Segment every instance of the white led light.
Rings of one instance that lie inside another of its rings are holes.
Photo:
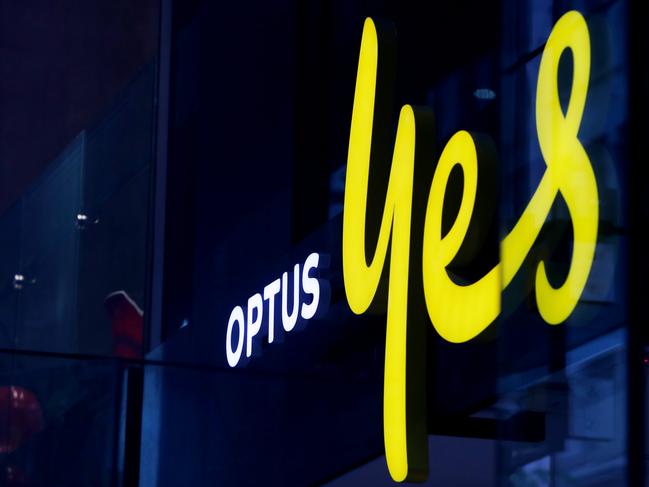
[[[301,317],[307,321],[315,316],[318,309],[320,298],[320,285],[317,278],[309,276],[309,272],[313,269],[317,269],[319,261],[319,254],[313,253],[307,257],[303,267],[302,280],[302,287],[304,292],[308,295],[314,296],[309,304],[305,303],[302,304],[301,313]]]
[[[230,367],[235,367],[239,361],[243,350],[244,334],[244,314],[243,310],[240,306],[236,306],[232,311],[229,319],[226,336],[226,355],[228,363]],[[232,331],[235,323],[238,325],[238,340],[236,350],[232,351]]]
[[[292,292],[293,300],[292,312],[288,314],[288,296],[289,292],[288,287],[288,274],[286,271],[282,277],[282,324],[285,331],[290,332],[296,326],[299,314],[300,281],[300,264],[295,264],[293,275],[293,288]]]
[[[317,253],[310,253],[302,265],[299,263],[295,264],[291,272],[284,272],[281,278],[275,279],[263,288],[263,292],[254,294],[248,299],[245,307],[237,306],[231,311],[226,334],[226,353],[228,364],[233,367],[247,363],[249,358],[258,353],[260,343],[267,331],[268,343],[273,343],[276,337],[275,326],[275,317],[280,314],[276,307],[276,299],[281,299],[281,303],[277,305],[281,307],[281,320],[280,337],[283,332],[288,333],[300,328],[298,325],[318,316],[322,305],[329,300],[329,284],[318,279],[318,266],[329,261]],[[238,336],[236,344],[233,344],[234,325],[238,325]],[[242,362],[244,340],[245,342],[245,358]]]
[[[247,328],[246,337],[246,356],[249,357],[252,355],[253,345],[253,339],[259,332],[261,328],[263,315],[263,300],[261,294],[257,293],[248,299],[246,328]]]
[[[264,287],[264,295],[263,293],[264,300],[268,301],[268,343],[273,343],[274,339],[274,328],[275,306],[275,296],[280,292],[281,286],[281,282],[279,278]]]

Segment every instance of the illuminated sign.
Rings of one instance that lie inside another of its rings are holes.
[[[534,244],[559,192],[566,203],[572,221],[574,242],[568,275],[558,288],[549,283],[543,259],[537,264],[535,281],[536,299],[540,315],[548,324],[558,324],[569,318],[583,291],[593,262],[598,228],[598,189],[589,156],[577,137],[586,100],[590,71],[590,37],[584,17],[574,10],[559,18],[548,39],[540,62],[536,98],[536,126],[539,145],[547,168],[522,215],[500,245],[501,261],[475,282],[459,282],[450,275],[448,267],[458,256],[468,260],[479,250],[467,236],[471,230],[478,237],[489,215],[481,215],[494,192],[480,187],[479,172],[495,168],[495,152],[489,138],[461,130],[451,137],[434,165],[434,120],[430,111],[406,105],[401,109],[391,160],[389,146],[391,121],[389,115],[395,67],[395,43],[393,30],[367,19],[363,29],[356,84],[350,135],[343,218],[343,267],[345,291],[351,310],[358,315],[385,302],[387,314],[384,395],[384,438],[387,462],[393,480],[422,480],[427,476],[428,464],[424,379],[425,334],[428,318],[442,338],[455,343],[470,341],[492,323],[500,313],[501,292],[511,283]],[[443,232],[444,202],[451,170],[459,165],[464,179],[459,209],[447,232]],[[573,56],[573,77],[567,109],[563,112],[558,95],[559,59],[567,49]],[[388,190],[382,192],[369,184],[371,165],[375,182],[385,176]],[[387,300],[379,288],[385,276]],[[423,292],[410,292],[410,288],[422,286]],[[389,249],[389,269],[384,269]],[[427,319],[419,310],[428,309]]]
[[[274,342],[276,335],[280,332],[291,332],[301,324],[319,315],[328,298],[326,284],[315,276],[318,267],[323,265],[321,254],[311,252],[302,266],[298,262],[291,273],[285,271],[281,278],[276,279],[264,287],[263,291],[254,294],[248,299],[245,307],[235,306],[230,315],[227,327],[225,344],[227,363],[231,367],[244,364],[254,355],[258,353],[260,341],[265,336],[269,344]],[[275,299],[281,293],[280,303],[281,313],[281,327],[276,330],[275,323],[276,312]]]

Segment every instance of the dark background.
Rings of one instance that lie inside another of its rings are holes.
[[[352,315],[346,303],[341,273],[341,217],[351,109],[363,20],[368,16],[395,23],[398,42],[394,114],[406,102],[435,111],[438,149],[460,128],[490,135],[498,151],[498,209],[485,252],[461,272],[477,277],[494,262],[499,242],[517,220],[545,169],[536,138],[534,107],[538,63],[551,27],[565,11],[577,7],[589,21],[593,56],[589,92],[579,137],[592,160],[600,193],[600,233],[591,278],[575,312],[563,326],[549,327],[537,313],[530,277],[541,255],[549,260],[557,284],[566,274],[573,236],[565,205],[559,196],[527,263],[503,295],[503,316],[470,344],[447,344],[428,326],[427,381],[431,485],[528,485],[536,475],[554,476],[543,485],[632,485],[642,470],[631,463],[641,457],[643,433],[641,342],[634,333],[643,320],[629,320],[631,297],[641,309],[641,293],[628,290],[643,279],[637,264],[629,275],[629,230],[645,226],[630,213],[645,208],[636,158],[630,157],[630,135],[645,127],[629,91],[641,77],[631,78],[629,1],[322,1],[232,2],[147,0],[134,2],[0,2],[0,425],[18,425],[19,441],[0,426],[0,485],[10,485],[10,472],[24,472],[24,485],[322,485],[390,485],[383,452],[382,402],[385,314]],[[326,315],[264,349],[247,366],[229,369],[225,360],[225,333],[229,312],[315,250],[331,259],[321,276],[332,286]],[[110,314],[104,299],[123,290],[144,314],[131,323],[133,355],[118,350],[120,323]],[[14,386],[32,391],[42,424],[9,401]],[[558,84],[564,104],[572,67],[566,57]],[[89,224],[79,224],[78,214],[88,215]],[[16,274],[25,276],[26,285],[17,285]]]

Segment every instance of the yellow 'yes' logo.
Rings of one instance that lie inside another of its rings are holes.
[[[359,315],[384,298],[378,291],[385,276],[387,288],[387,318],[384,395],[384,440],[389,471],[394,480],[421,480],[427,476],[427,440],[424,380],[425,320],[418,311],[425,308],[435,329],[445,339],[456,344],[473,339],[495,320],[500,312],[500,293],[511,283],[535,242],[559,191],[565,200],[573,226],[574,245],[568,274],[563,284],[555,289],[548,280],[543,260],[537,266],[535,283],[537,307],[545,322],[559,325],[572,313],[584,289],[593,262],[598,228],[598,190],[591,162],[577,136],[586,100],[590,70],[590,37],[583,15],[573,10],[562,16],[553,28],[541,57],[536,94],[536,121],[538,140],[547,168],[523,214],[500,246],[501,261],[476,282],[458,284],[449,274],[448,267],[461,250],[472,222],[482,216],[477,201],[479,168],[493,163],[493,151],[487,139],[465,131],[456,132],[446,144],[435,167],[433,157],[434,121],[430,112],[407,105],[401,109],[391,161],[389,156],[390,122],[384,115],[389,109],[394,74],[395,42],[391,29],[367,19],[363,30],[352,115],[343,216],[343,269],[346,294],[351,310]],[[449,229],[443,232],[443,207],[451,170],[459,164],[463,174],[463,187],[458,212]],[[563,112],[558,95],[559,58],[568,49],[572,52],[573,78],[567,110]],[[387,181],[387,188],[374,188],[370,181],[379,181],[382,174]],[[409,293],[409,286],[423,286],[423,293]],[[432,178],[429,189],[421,185]],[[384,268],[389,249],[389,269]]]

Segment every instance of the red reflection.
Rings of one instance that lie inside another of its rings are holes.
[[[43,415],[39,401],[32,392],[24,388],[16,386],[1,386],[0,391],[0,453],[8,453],[17,449],[28,439],[43,429],[44,425]]]
[[[143,323],[143,312],[124,290],[109,294],[106,298],[104,302],[111,321],[111,326],[113,341],[113,355],[124,358],[140,358],[142,349]]]

